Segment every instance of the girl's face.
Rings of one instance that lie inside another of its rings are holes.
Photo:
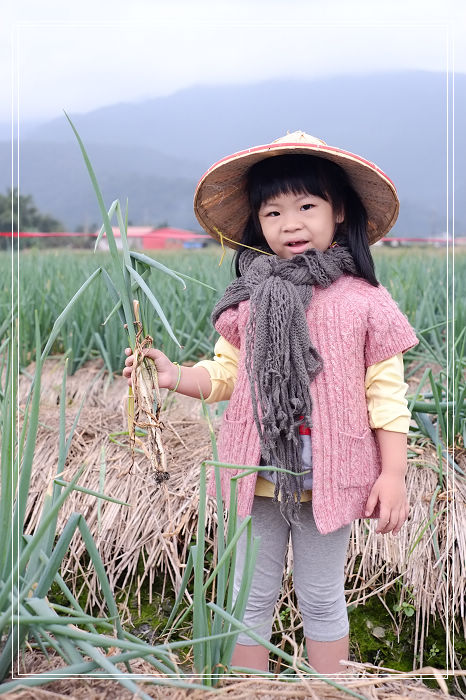
[[[323,252],[330,246],[333,240],[337,223],[343,222],[343,215],[335,213],[331,203],[315,195],[305,194],[284,193],[275,196],[261,205],[258,215],[263,234],[271,250],[279,257],[290,259],[295,255],[311,249],[316,249]]]

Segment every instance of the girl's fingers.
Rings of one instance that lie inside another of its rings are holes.
[[[372,490],[366,503],[365,510],[365,517],[369,517],[372,513],[378,501],[378,494],[376,491]]]
[[[392,534],[394,535],[398,534],[399,531],[404,521],[403,517],[404,513],[403,509],[401,508],[398,514],[397,520],[396,521],[392,530]]]
[[[379,525],[376,531],[382,534],[386,534],[391,531],[397,526],[399,517],[399,510],[400,509],[396,510],[381,512],[381,516],[379,520]]]
[[[397,527],[395,529],[393,532],[394,535],[399,533],[398,532],[402,529],[401,528],[406,521],[408,517],[409,513],[409,507],[410,506],[406,505],[400,510],[400,515]]]
[[[382,534],[386,534],[395,530],[398,525],[399,520],[397,515],[393,515],[385,528]]]
[[[409,514],[409,504],[406,498],[400,504],[393,507],[381,504],[376,533],[381,534],[386,534],[390,532],[394,535],[398,534],[402,526],[407,519]]]
[[[390,532],[394,535],[398,534],[401,528],[407,517],[407,508],[403,505],[398,509],[390,513],[390,519],[386,526],[381,531],[382,534],[386,534]]]
[[[150,348],[146,348],[143,352],[144,356],[147,356],[152,359],[157,359],[165,357],[162,352],[156,348]],[[124,352],[128,359],[132,362],[134,358],[133,350],[130,348],[124,348]]]
[[[380,533],[384,534],[384,532],[390,521],[390,511],[385,507],[381,507],[378,521],[378,525],[375,533]]]
[[[392,522],[394,521],[389,521],[384,528],[380,531],[383,535],[387,534],[392,531],[395,526],[396,523]]]

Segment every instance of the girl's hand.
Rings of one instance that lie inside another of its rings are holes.
[[[409,507],[404,476],[396,474],[382,472],[372,488],[366,504],[365,512],[365,516],[368,517],[372,514],[378,502],[380,503],[380,513],[376,533],[380,533],[385,534],[391,531],[395,536],[399,532],[409,513]]]
[[[167,357],[163,352],[155,348],[149,348],[144,351],[144,356],[153,360],[156,366],[158,378],[159,387],[171,389],[175,386],[178,378],[178,369]],[[128,386],[132,386],[131,376],[134,359],[131,348],[125,348],[125,353],[127,357],[125,361],[125,367],[122,373],[127,379]]]

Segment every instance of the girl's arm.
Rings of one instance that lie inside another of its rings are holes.
[[[370,424],[374,430],[381,454],[381,462],[382,470],[372,489],[367,502],[365,512],[366,517],[372,514],[378,502],[380,515],[376,532],[397,534],[408,515],[408,504],[405,483],[405,476],[407,469],[407,433],[409,429],[410,414],[405,396],[408,385],[404,382],[403,371],[403,359],[401,353],[393,357],[369,367],[366,374],[366,394]]]
[[[380,512],[376,532],[384,534],[391,532],[397,534],[408,516],[409,507],[406,488],[405,479],[407,468],[407,437],[405,433],[395,432],[377,428],[376,435],[381,455],[382,470],[371,491],[366,505],[365,516],[369,517],[373,512],[378,502],[380,502]]]
[[[384,429],[377,429],[375,432],[381,454],[382,468],[382,473],[392,475],[393,477],[404,478],[407,471],[407,434],[400,432],[394,432]]]
[[[177,365],[171,362],[167,356],[159,350],[154,348],[149,348],[144,354],[153,360],[157,369],[159,387],[172,390],[176,387],[177,392],[191,397],[198,398],[209,396],[212,390],[212,385],[209,373],[204,367],[189,367]],[[128,356],[125,361],[125,368],[122,373],[127,379],[131,387],[131,374],[134,357],[130,348],[126,348],[124,353]]]

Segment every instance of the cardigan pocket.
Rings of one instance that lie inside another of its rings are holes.
[[[361,435],[339,432],[339,444],[340,460],[339,467],[340,485],[344,488],[367,486],[373,483],[377,477],[379,469],[379,462],[376,442],[372,430],[369,428]]]

